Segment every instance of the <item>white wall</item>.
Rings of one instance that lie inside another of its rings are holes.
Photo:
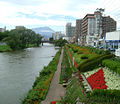
[[[106,39],[104,40],[109,40],[107,41],[112,40],[120,40],[120,31],[116,31],[114,32],[110,32],[106,33]]]

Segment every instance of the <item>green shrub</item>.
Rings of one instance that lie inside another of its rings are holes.
[[[88,59],[88,55],[83,54],[81,57],[81,59]]]
[[[108,55],[101,55],[90,58],[84,61],[78,65],[78,67],[79,71],[84,72],[91,70],[92,70],[97,67],[100,65],[98,64],[101,64],[103,59],[105,59],[113,57],[114,56],[110,54]]]
[[[110,50],[106,50],[105,53],[106,54],[110,54],[111,53]]]
[[[59,50],[59,52],[57,52],[55,56],[51,62],[49,63],[47,67],[44,67],[44,68],[40,73],[39,77],[37,77],[34,83],[32,88],[28,93],[23,102],[23,104],[32,104],[39,103],[43,100],[44,100],[47,94],[50,84],[50,83],[57,68],[57,66],[59,61],[60,51],[62,50]]]
[[[74,49],[76,48],[72,49],[74,53],[78,52],[78,49]]]
[[[73,79],[72,80],[68,85],[66,89],[66,92],[64,97],[61,102],[63,103],[61,104],[76,104],[76,101],[78,97],[80,100],[80,102],[84,102],[85,100],[85,96],[84,96],[82,87],[79,85],[79,81],[75,78]]]
[[[73,72],[71,66],[70,68],[70,64],[66,51],[64,51],[62,63],[61,70],[60,81],[58,82],[62,84],[64,79],[65,80],[67,81],[70,77],[71,79],[72,73]]]
[[[103,90],[105,89],[99,90],[97,89],[95,90],[91,93],[89,93],[87,94],[88,98],[87,102],[86,100],[87,104],[91,104],[91,102],[96,102],[96,104],[118,104],[120,103],[120,98],[119,100],[120,96],[120,90]],[[101,103],[100,102],[101,100]]]
[[[109,69],[114,71],[115,72],[119,73],[120,75],[120,62],[116,60],[111,60],[113,59],[109,60],[107,59],[102,61],[103,66],[105,66],[109,68]]]
[[[83,52],[82,51],[78,51],[77,54],[83,54]]]
[[[0,52],[8,52],[13,50],[9,47],[11,46],[5,45],[0,45]]]

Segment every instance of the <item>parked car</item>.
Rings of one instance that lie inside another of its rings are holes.
[[[101,49],[104,49],[104,47],[102,46],[98,47]]]
[[[115,51],[115,48],[109,48],[110,51]]]

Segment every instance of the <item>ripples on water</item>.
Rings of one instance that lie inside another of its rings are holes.
[[[54,56],[57,51],[57,50],[54,49],[53,45],[47,44],[46,43],[43,47],[35,48],[28,48],[24,50],[20,51],[12,52],[0,53],[0,104],[20,104],[21,102],[20,98],[21,99],[23,99],[26,94],[32,87],[33,82],[34,82],[36,77],[38,76],[40,71],[41,71],[44,66],[48,65],[48,64],[52,59],[53,57],[50,56]]]

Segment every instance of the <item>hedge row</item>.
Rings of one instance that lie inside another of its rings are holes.
[[[74,67],[73,62],[69,53],[67,49],[67,47],[65,47],[65,52],[68,58],[70,64],[73,72],[76,72],[78,70]],[[69,48],[69,50],[73,57],[73,52],[71,48]]]
[[[108,50],[105,51],[105,50],[100,49],[92,47],[86,46],[81,46],[74,44],[70,45],[72,44],[68,44],[68,46],[70,49],[71,47],[75,54],[76,53],[80,54],[87,53],[94,53],[99,55],[104,54],[109,54],[112,53]]]
[[[107,67],[111,70],[113,70],[113,71],[118,73],[119,75],[120,73],[120,62],[116,60],[111,60],[105,59],[107,60],[103,60],[102,63],[103,65]]]
[[[94,57],[87,59],[78,65],[78,68],[80,72],[85,72],[91,70],[92,70],[97,67],[100,66],[98,65],[102,63],[102,60],[111,58],[114,56],[111,54],[107,55],[105,54],[101,54],[103,55],[98,55]]]
[[[38,103],[37,104],[41,102],[41,101],[45,99],[46,96],[49,89],[50,83],[52,79],[57,68],[58,62],[59,62],[59,58],[61,50],[58,51],[56,55],[53,59],[46,68],[45,66],[44,69],[40,72],[39,77],[36,78],[36,80],[33,85],[33,88],[30,90],[22,103],[25,104],[34,104]]]
[[[120,90],[103,90],[105,89],[101,90],[97,90],[97,89],[92,92],[94,93],[88,93],[87,95],[88,99],[86,100],[87,104],[92,104],[90,103],[94,104],[92,103],[97,104],[120,104]]]
[[[76,104],[76,103],[79,97],[80,102],[84,102],[85,101],[85,97],[83,93],[83,90],[79,84],[78,80],[75,78],[74,77],[68,85],[66,89],[66,92],[64,97],[65,98],[61,99],[60,103],[61,102],[60,104]]]
[[[71,66],[70,68],[70,63],[67,55],[64,49],[63,59],[62,62],[61,69],[60,82],[58,83],[62,84],[64,80],[67,82],[69,78],[70,79],[72,76],[72,71],[73,73]]]

